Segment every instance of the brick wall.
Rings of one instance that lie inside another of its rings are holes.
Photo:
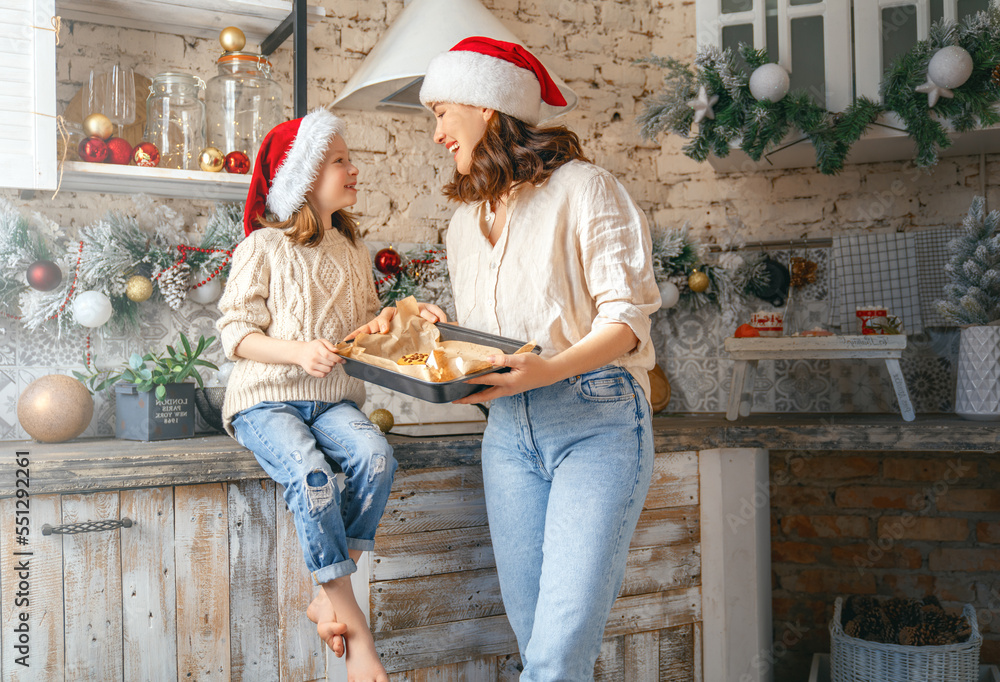
[[[959,611],[966,602],[974,605],[984,640],[981,655],[983,662],[1000,664],[1000,456],[980,453],[771,452],[773,609],[777,682],[806,680],[812,653],[829,651],[828,627],[836,596],[862,594],[919,598],[934,593],[947,608]]]

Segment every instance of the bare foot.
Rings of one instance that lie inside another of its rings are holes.
[[[318,627],[321,637],[324,635],[323,624],[341,626],[345,628],[342,636],[345,641],[346,655],[345,659],[349,682],[388,682],[388,677],[376,650],[374,640],[363,613],[355,600],[348,575],[325,583],[322,590],[328,598],[328,603],[339,622],[325,622],[321,619],[326,615],[324,602],[315,600],[320,621]],[[338,639],[342,638],[334,635]]]
[[[311,621],[317,624],[317,633],[338,658],[344,656],[345,650],[345,641],[344,636],[347,631],[347,626],[336,621],[334,609],[324,589],[321,588],[316,596],[307,609],[307,615]]]

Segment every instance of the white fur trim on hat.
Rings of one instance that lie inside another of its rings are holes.
[[[533,125],[537,125],[541,118],[541,88],[535,73],[498,58],[471,51],[446,51],[434,57],[429,64],[420,91],[420,100],[427,108],[436,103],[454,103],[493,109]]]
[[[325,109],[319,108],[306,115],[302,120],[295,138],[282,163],[275,173],[267,197],[267,207],[280,221],[288,220],[304,203],[306,194],[310,189],[316,177],[320,166],[325,157],[330,141],[334,135],[344,135],[346,127],[342,120]]]

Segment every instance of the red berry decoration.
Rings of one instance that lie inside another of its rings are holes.
[[[132,159],[132,154],[133,150],[131,144],[122,138],[118,137],[111,137],[106,142],[108,149],[108,157],[105,162],[122,165],[128,165]]]
[[[26,274],[26,279],[29,285],[35,289],[41,291],[50,291],[56,288],[62,280],[62,273],[59,267],[54,262],[47,260],[38,260],[30,265],[27,269]]]
[[[388,275],[396,275],[402,268],[402,259],[399,253],[390,247],[382,249],[376,253],[375,260],[375,266],[381,272]]]
[[[108,147],[105,141],[99,137],[87,137],[81,141],[78,147],[78,152],[79,156],[83,161],[95,163],[102,163],[107,160],[109,153]]]
[[[156,167],[160,160],[160,153],[157,147],[152,142],[142,142],[134,148],[132,155],[133,161],[137,166],[148,167]]]
[[[224,165],[226,172],[234,174],[246,174],[250,168],[249,157],[243,151],[232,151],[225,156]]]

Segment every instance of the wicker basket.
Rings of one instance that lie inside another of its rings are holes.
[[[967,604],[962,611],[970,625],[971,633],[967,641],[959,644],[932,646],[908,646],[871,642],[846,635],[841,624],[842,598],[837,597],[833,619],[830,625],[831,641],[831,682],[976,682],[979,678],[979,656],[982,640],[974,608]]]

